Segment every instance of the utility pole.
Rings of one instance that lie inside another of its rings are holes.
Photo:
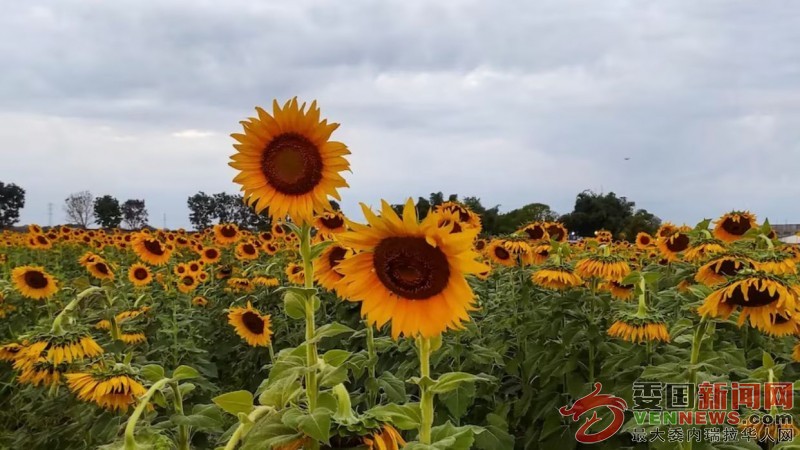
[[[49,203],[48,204],[48,226],[52,228],[53,222],[52,223],[53,218],[53,203],[51,202]]]

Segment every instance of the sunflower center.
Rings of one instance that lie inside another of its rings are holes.
[[[344,248],[336,246],[332,249],[328,256],[328,261],[331,268],[335,268],[344,258],[347,252],[348,251]]]
[[[44,245],[45,245],[48,243],[47,239],[43,236],[37,236],[36,238],[39,244]]]
[[[144,280],[146,279],[148,275],[148,271],[146,269],[142,268],[136,268],[134,271],[134,278],[138,280]]]
[[[671,252],[676,253],[681,252],[685,250],[689,247],[690,239],[686,234],[680,233],[667,240],[666,246]]]
[[[510,258],[510,254],[505,248],[498,246],[494,248],[494,253],[496,257],[502,260],[508,259]]]
[[[761,292],[755,284],[749,284],[747,287],[747,292],[746,299],[743,290],[743,286],[740,285],[724,302],[744,307],[758,307],[768,305],[779,300],[780,295],[776,290],[771,294],[768,288]]]
[[[261,162],[261,169],[270,184],[278,191],[287,195],[303,195],[313,190],[318,184],[322,178],[323,163],[318,147],[305,137],[296,133],[285,133],[278,136],[271,141],[264,151]]]
[[[422,237],[391,237],[382,240],[375,249],[373,263],[377,275],[381,282],[393,293],[406,299],[417,300],[427,299],[442,292],[447,286],[450,275],[450,268],[446,255],[439,249],[432,246]]]
[[[719,263],[716,267],[715,273],[726,276],[732,276],[734,275],[747,266],[742,263],[737,264],[736,260],[726,259]]]
[[[483,240],[478,240],[475,244],[475,249],[479,251],[483,250],[485,248],[486,242]]]
[[[647,236],[641,236],[640,239],[640,243],[643,245],[649,245],[650,243],[650,238]]]
[[[302,267],[298,266],[293,266],[291,270],[291,273],[294,274],[300,273],[303,269]]]
[[[320,221],[326,228],[331,229],[338,229],[344,225],[344,220],[340,215],[335,215],[330,217],[321,217]]]
[[[245,253],[249,255],[255,254],[256,251],[254,246],[250,244],[245,244],[243,247],[244,254]]]
[[[237,230],[233,226],[229,225],[225,225],[221,227],[220,232],[221,235],[227,238],[231,238],[236,236]]]
[[[186,286],[190,286],[194,284],[194,278],[190,276],[186,276],[182,278],[182,283]]]
[[[535,240],[539,240],[544,238],[544,235],[545,231],[542,227],[538,226],[534,226],[536,227],[531,227],[527,228],[524,230],[530,239]]]
[[[553,239],[557,241],[561,240],[561,239],[564,235],[564,231],[560,226],[556,225],[552,225],[547,227],[547,232],[550,236]]]
[[[210,249],[206,250],[206,257],[210,259],[214,259],[218,256],[218,252],[214,249]]]
[[[722,223],[720,227],[730,234],[737,236],[740,236],[746,233],[751,227],[751,225],[749,221],[741,217],[738,221],[728,216]]]
[[[778,314],[777,316],[776,314],[772,320],[772,324],[778,325],[783,324],[789,322],[790,318],[788,317],[783,316],[782,314]]]
[[[36,289],[42,289],[48,286],[48,281],[44,274],[40,272],[36,271],[27,271],[24,276],[25,283],[30,287]]]
[[[259,315],[251,311],[246,311],[241,316],[243,325],[252,333],[257,335],[261,335],[264,331],[264,322],[259,316]]]
[[[149,253],[160,256],[164,254],[164,250],[160,242],[156,240],[150,239],[146,239],[143,244]]]
[[[108,268],[106,264],[101,262],[99,262],[95,264],[95,268],[98,272],[102,274],[107,275],[109,272]]]

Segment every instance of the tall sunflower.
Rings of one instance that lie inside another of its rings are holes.
[[[742,238],[746,232],[752,228],[756,227],[756,218],[754,214],[746,211],[733,211],[724,215],[717,221],[713,232],[714,236],[723,241],[728,242],[732,242]]]
[[[145,233],[138,233],[132,242],[132,248],[134,252],[140,259],[146,263],[157,266],[163,265],[167,263],[171,257],[172,251],[169,246],[158,239]]]
[[[201,259],[207,264],[211,264],[216,262],[221,258],[221,254],[218,248],[212,247],[207,247],[201,250]]]
[[[670,337],[666,325],[662,322],[648,318],[643,319],[618,320],[611,325],[607,332],[609,336],[616,337],[628,341],[636,343],[657,341],[670,342]]]
[[[352,224],[352,231],[339,235],[339,242],[361,253],[342,261],[339,265],[343,277],[341,290],[349,300],[362,303],[361,314],[379,328],[391,321],[391,334],[396,339],[402,335],[408,337],[435,337],[449,328],[460,328],[469,318],[468,312],[476,309],[473,292],[465,278],[465,274],[476,274],[486,271],[487,267],[475,260],[479,255],[471,249],[480,228],[465,229],[460,233],[451,233],[437,226],[435,217],[429,215],[420,224],[412,199],[407,199],[401,219],[387,202],[382,201],[381,217],[377,216],[363,203],[362,208],[369,225]]]
[[[535,241],[546,240],[550,238],[546,230],[544,223],[540,222],[532,222],[520,228],[516,233],[525,235],[531,240]]]
[[[690,246],[691,240],[688,233],[692,229],[687,226],[682,226],[680,227],[674,227],[674,231],[671,234],[659,237],[657,241],[657,247],[668,261],[674,261],[678,259],[678,254],[687,250]]]
[[[252,260],[257,259],[259,254],[258,247],[253,243],[249,241],[245,241],[237,244],[235,253],[238,260]]]
[[[327,237],[340,233],[346,230],[346,220],[344,214],[339,211],[328,211],[316,216],[314,220],[314,225],[320,235]]]
[[[272,116],[261,108],[256,108],[259,117],[240,122],[244,129],[244,134],[231,134],[237,142],[230,166],[241,172],[233,179],[236,183],[241,184],[245,199],[259,213],[266,209],[273,218],[291,217],[295,223],[312,222],[314,213],[332,210],[328,196],[341,200],[337,189],[349,186],[339,173],[349,169],[349,162],[343,157],[351,152],[340,142],[328,141],[331,135],[339,126],[320,119],[320,112],[315,100],[306,111],[305,102],[300,106],[295,98],[286,102],[282,108],[274,100]]]
[[[755,263],[747,257],[734,254],[728,254],[716,258],[708,262],[699,268],[695,277],[696,281],[705,285],[710,286],[718,285],[727,281],[727,277],[731,277],[735,275],[743,269],[755,269]]]
[[[517,261],[510,251],[505,248],[504,243],[502,239],[493,239],[487,246],[486,254],[493,263],[511,267],[516,265]]]
[[[106,262],[102,260],[91,263],[87,267],[88,272],[94,277],[101,280],[114,280],[114,274],[112,270]]]
[[[288,278],[291,283],[300,285],[304,284],[305,277],[304,276],[304,269],[302,265],[292,262],[287,265],[285,272]]]
[[[438,213],[445,212],[451,212],[457,214],[459,223],[461,227],[466,228],[481,229],[481,224],[480,217],[476,214],[467,206],[457,202],[448,201],[436,206],[434,212]]]
[[[58,292],[57,281],[40,266],[21,266],[12,270],[11,277],[16,288],[23,296],[36,300],[46,299]]]
[[[231,308],[228,317],[229,324],[233,326],[237,334],[251,346],[268,346],[271,341],[271,323],[269,315],[263,315],[257,310],[253,308],[251,303],[248,301],[246,308],[238,307]]]
[[[575,268],[575,272],[583,278],[588,278],[595,277],[607,280],[621,280],[631,272],[629,264],[621,257],[617,255],[610,255],[606,256],[598,255],[593,255],[577,262]]]

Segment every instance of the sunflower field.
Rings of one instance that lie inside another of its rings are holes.
[[[589,238],[568,242],[569,231],[558,222],[521,223],[516,233],[496,237],[482,233],[481,217],[462,204],[447,201],[428,211],[418,211],[410,198],[400,212],[384,201],[376,210],[362,204],[363,218],[346,217],[330,205],[347,185],[349,147],[330,138],[339,125],[322,118],[316,102],[307,105],[294,99],[242,121],[230,162],[248,205],[273,223],[268,230],[247,230],[225,222],[201,231],[154,229],[132,230],[29,226],[26,231],[3,231],[0,238],[0,449],[407,449],[738,449],[796,449],[792,391],[798,378],[800,309],[799,247],[780,244],[769,224],[746,211],[734,211],[693,226],[664,224],[655,235],[640,233],[633,242],[621,241],[602,229]],[[695,421],[675,424],[640,405],[643,387],[657,385],[699,388],[764,386],[754,397],[703,395],[683,407]],[[700,409],[723,412],[725,423],[697,419]],[[786,388],[777,395],[766,391],[776,385]]]

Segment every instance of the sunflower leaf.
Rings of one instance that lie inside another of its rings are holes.
[[[253,395],[249,391],[241,390],[223,394],[212,399],[215,404],[225,411],[235,416],[237,416],[240,412],[248,414],[254,409],[253,400]]]
[[[327,410],[320,410],[307,415],[300,420],[299,429],[309,436],[328,445],[329,443],[331,423],[331,412]]]
[[[180,380],[191,379],[200,377],[200,373],[195,369],[189,366],[181,365],[174,370],[172,377],[172,379],[176,380]]]
[[[309,342],[318,342],[324,338],[328,338],[347,333],[353,333],[355,330],[347,326],[337,322],[333,322],[322,326],[318,329],[314,337]]]
[[[430,386],[431,393],[440,394],[452,391],[458,388],[463,383],[473,383],[477,381],[493,381],[493,378],[483,375],[475,375],[463,372],[451,372],[443,375]]]
[[[390,423],[400,430],[408,430],[417,429],[421,421],[421,412],[419,403],[408,403],[403,405],[391,404],[377,406],[365,412],[364,416],[372,417],[381,422]]]
[[[154,383],[164,378],[165,376],[165,371],[163,367],[159,365],[155,364],[150,364],[144,366],[140,368],[139,374],[145,379],[149,381]]]
[[[291,318],[296,320],[304,318],[305,314],[305,299],[303,296],[292,291],[287,291],[284,295],[283,299],[284,301],[284,308],[287,315]]]
[[[312,245],[310,252],[310,258],[315,259],[321,255],[327,248],[334,244],[334,241],[325,241]]]

